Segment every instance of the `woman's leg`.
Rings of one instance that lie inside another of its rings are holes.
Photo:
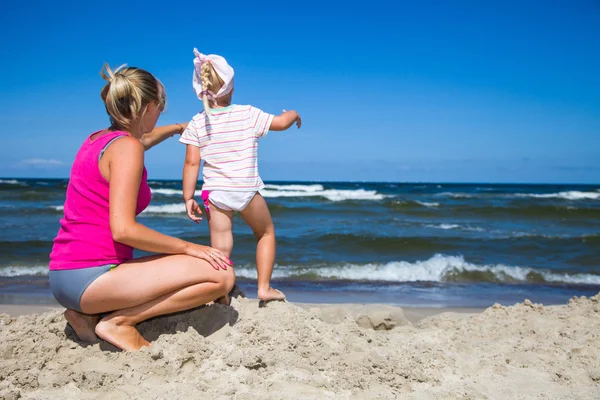
[[[265,301],[272,300],[282,300],[286,298],[284,294],[270,286],[270,282],[275,260],[276,248],[275,231],[271,216],[267,205],[263,197],[257,193],[245,209],[240,212],[243,219],[252,229],[258,242],[257,247],[256,259],[258,280],[258,298]]]
[[[95,333],[95,328],[100,318],[96,315],[91,315],[83,314],[71,309],[67,309],[64,313],[65,318],[71,326],[80,340],[84,342],[93,342],[98,339]]]
[[[95,314],[113,311],[96,325],[95,331],[98,336],[124,350],[135,350],[149,343],[135,330],[135,325],[147,319],[157,316],[185,310],[205,304],[222,296],[227,295],[233,286],[235,279],[233,268],[225,270],[216,270],[205,261],[185,255],[158,255],[131,260],[104,274],[90,284],[82,296],[80,304],[83,312],[87,314]]]

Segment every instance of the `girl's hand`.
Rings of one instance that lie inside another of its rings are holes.
[[[189,242],[184,254],[207,261],[214,269],[218,270],[220,269],[227,270],[227,267],[232,266],[232,262],[221,251],[208,246],[198,245]]]
[[[302,123],[301,118],[297,112],[295,111],[291,111],[289,112],[295,113],[295,117],[294,121],[296,124],[298,129],[300,128]],[[288,111],[284,109],[283,111],[284,113],[288,112]]]
[[[202,219],[203,218],[197,215],[202,215],[202,211],[197,203],[194,199],[190,199],[185,202],[186,211],[189,218],[193,221],[198,224]]]

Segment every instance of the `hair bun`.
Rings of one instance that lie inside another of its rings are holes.
[[[101,97],[105,105],[107,113],[109,114],[112,128],[124,130],[131,126],[134,122],[140,119],[145,113],[146,107],[149,103],[153,102],[160,106],[161,110],[166,106],[166,95],[163,85],[153,75],[146,71],[135,67],[128,67],[124,64],[113,70],[105,63],[100,73],[101,77],[107,82],[101,91]]]
[[[110,83],[116,79],[118,77],[125,77],[120,73],[126,66],[126,64],[122,64],[122,65],[113,70],[112,70],[108,64],[109,63],[104,63],[103,67],[100,73],[101,77],[106,81]]]

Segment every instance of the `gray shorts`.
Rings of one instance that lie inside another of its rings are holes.
[[[53,294],[56,299],[63,307],[81,312],[80,303],[82,295],[90,284],[99,277],[117,266],[114,264],[79,269],[59,270],[49,270],[49,278],[50,286]]]

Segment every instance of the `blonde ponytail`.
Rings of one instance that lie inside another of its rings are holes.
[[[107,83],[101,91],[101,97],[104,103],[111,122],[111,129],[116,130],[129,130],[133,124],[142,118],[146,110],[147,105],[151,103],[155,103],[163,110],[166,106],[166,95],[164,87],[161,82],[150,73],[142,69],[121,65],[113,71],[106,62],[100,74]]]
[[[204,106],[206,117],[210,113],[211,103],[215,104],[213,103],[217,100],[213,98],[209,100],[208,96],[208,92],[214,93],[218,93],[218,92],[224,84],[223,80],[219,76],[210,62],[206,62],[202,64],[201,69],[200,77],[203,91],[202,92],[202,101]]]

